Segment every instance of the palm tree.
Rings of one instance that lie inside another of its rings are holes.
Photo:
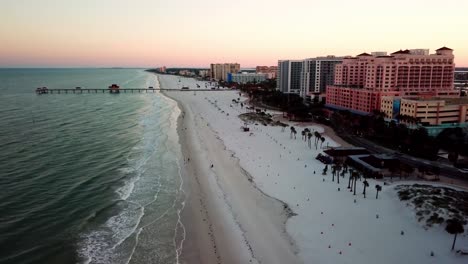
[[[365,199],[366,197],[366,188],[369,187],[369,184],[366,179],[363,183],[364,187],[363,193],[364,197]]]
[[[302,130],[301,132],[302,138],[301,136],[302,140],[306,141],[304,140],[306,140],[306,135],[305,130]]]
[[[294,135],[294,139],[296,139],[296,135],[297,133],[296,129],[292,126],[291,127],[291,134],[290,136],[292,139]]]
[[[309,131],[307,134],[308,140],[308,145],[310,149],[311,147],[311,141],[312,133]]]
[[[337,167],[337,165],[332,165],[332,182],[334,182],[334,178],[336,173]]]
[[[328,169],[328,165],[326,165],[323,171],[322,175],[326,175]]]
[[[344,171],[343,175],[342,175],[344,178],[344,173],[346,173],[348,170],[348,166],[345,162],[343,165],[343,173]]]
[[[356,188],[357,178],[360,178],[360,176],[358,172],[355,172],[354,181],[354,188],[353,186],[354,190],[353,188],[354,192],[353,195],[356,195]]]
[[[342,168],[340,164],[338,164],[337,167],[337,183],[339,184],[340,183],[339,180],[340,176],[339,178],[340,175],[339,174]]]
[[[323,144],[324,143],[325,139],[324,137],[323,137],[320,138],[321,142],[321,149]]]
[[[304,131],[304,141],[306,141],[308,137],[308,135],[310,131],[310,129],[308,128],[306,128],[302,131]]]
[[[317,131],[314,132],[315,140],[315,146],[317,150],[317,147],[318,141],[321,136],[319,132]]]
[[[349,176],[348,187],[346,188],[351,189],[352,189],[352,185],[351,184],[352,180],[352,176],[354,172],[353,169],[349,169]]]
[[[375,187],[377,191],[376,195],[376,199],[378,199],[378,195],[379,191],[383,190],[381,189],[383,188],[379,185],[376,185]]]
[[[343,177],[343,179],[346,173],[346,169],[343,168],[341,172],[341,177]]]
[[[355,189],[358,173],[357,171],[353,171],[353,173],[351,175],[351,179],[350,192],[353,192]],[[355,195],[355,191],[354,191],[354,195]]]
[[[447,225],[445,230],[449,233],[455,235],[451,250],[453,251],[455,246],[457,235],[458,234],[460,234],[464,232],[464,228],[462,223],[457,219],[451,219],[447,220]]]

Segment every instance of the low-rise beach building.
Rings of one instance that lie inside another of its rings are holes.
[[[267,79],[275,79],[277,76],[278,70],[278,66],[256,66],[256,73],[259,74],[265,74],[267,75]]]
[[[333,147],[335,148],[330,148],[323,151],[327,155],[332,158],[333,162],[341,162],[341,163],[345,162],[348,157],[352,155],[363,155],[371,153],[365,148],[359,147]]]
[[[209,70],[199,70],[198,75],[203,78],[209,76]]]
[[[251,73],[244,72],[240,73],[228,73],[227,81],[230,82],[241,84],[250,83],[259,83],[265,81],[267,78],[267,74],[263,74]]]
[[[369,155],[352,155],[347,158],[346,162],[350,165],[362,172],[366,177],[372,177],[381,178],[386,176],[390,176],[393,172],[394,173],[400,168],[402,163],[396,158],[388,155],[382,154],[373,154]]]
[[[462,123],[466,123],[468,119],[468,98],[429,98],[417,97],[413,98],[383,97],[381,105],[381,111],[385,113],[387,117],[396,119],[400,115],[409,116],[417,119],[420,124],[426,126],[434,126],[446,124]]]

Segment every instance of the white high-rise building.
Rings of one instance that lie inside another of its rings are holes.
[[[299,94],[300,92],[301,70],[302,72],[303,60],[279,60],[278,63],[277,86],[277,89],[284,93],[295,93]]]
[[[331,56],[322,57],[310,58],[303,60],[303,64],[301,73],[300,86],[300,95],[304,98],[312,93],[315,94],[325,93],[327,85],[333,85],[334,77],[335,65],[342,63],[342,57],[337,57],[329,55]]]

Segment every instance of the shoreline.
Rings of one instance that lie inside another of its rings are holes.
[[[203,169],[209,167],[205,160],[199,160],[201,152],[193,151],[201,146],[196,146],[198,132],[190,131],[188,134],[187,128],[200,128],[197,123],[201,122],[185,103],[172,96],[170,92],[162,92],[163,95],[175,101],[182,112],[177,121],[177,131],[184,161],[182,172],[184,179],[184,189],[188,197],[185,209],[182,213],[182,221],[186,229],[186,239],[181,257],[182,263],[277,263],[300,263],[297,256],[298,250],[293,239],[286,231],[286,223],[293,214],[289,206],[278,199],[268,195],[256,186],[252,176],[240,166],[239,160],[234,153],[228,151],[224,143],[208,125],[204,135],[214,139],[214,150],[217,156],[223,156],[219,161],[229,163],[230,167],[237,168],[236,175],[228,175],[234,181],[228,182],[220,175],[213,174],[217,185],[213,186],[213,179],[208,178]],[[269,224],[262,235],[255,231],[260,225],[264,225],[267,220]],[[250,209],[245,209],[245,204],[251,204]],[[240,197],[232,197],[237,193],[241,193]],[[277,241],[274,243],[264,243],[270,240]],[[222,200],[220,196],[218,188],[222,191]],[[231,189],[232,185],[240,188]],[[237,246],[232,244],[237,239]],[[240,200],[239,204],[232,201]],[[226,208],[229,212],[226,217]],[[251,198],[246,201],[245,197]],[[192,158],[187,162],[188,157]],[[268,240],[263,239],[268,236]],[[228,226],[227,222],[231,222]]]

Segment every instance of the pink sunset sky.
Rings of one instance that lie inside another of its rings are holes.
[[[456,66],[468,66],[468,0],[394,0],[390,1],[368,0],[269,0],[239,0],[235,1],[215,0],[79,0],[1,0],[0,17],[0,67],[149,67],[162,66],[207,67],[214,62],[238,62],[243,67],[253,67],[257,65],[276,65],[279,59],[297,59],[328,55],[355,55],[362,52],[381,51],[393,52],[400,49],[423,48],[434,50],[443,46],[454,49]]]

